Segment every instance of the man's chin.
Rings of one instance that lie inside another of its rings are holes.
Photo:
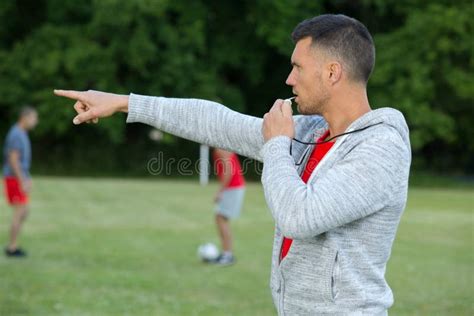
[[[299,114],[304,115],[320,115],[322,114],[318,111],[313,110],[315,109],[310,109],[301,105],[298,105],[297,108]]]
[[[311,113],[310,114],[307,107],[306,107],[302,104],[298,103],[297,106],[297,110],[299,114],[306,115],[310,115]]]
[[[298,114],[304,114],[302,108],[303,107],[299,104],[297,104],[297,108]]]

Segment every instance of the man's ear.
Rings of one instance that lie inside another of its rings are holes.
[[[340,63],[336,61],[331,61],[333,62],[328,63],[327,68],[328,78],[331,85],[335,84],[336,83],[341,79],[342,75],[342,67]]]

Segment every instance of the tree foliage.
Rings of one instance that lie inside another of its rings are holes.
[[[17,0],[0,2],[0,38],[0,112],[2,119],[0,132],[4,132],[14,119],[19,106],[30,102],[38,107],[42,119],[34,138],[37,144],[51,144],[64,148],[77,146],[81,142],[71,123],[73,111],[66,101],[51,96],[54,88],[94,89],[118,92],[184,97],[198,97],[219,101],[234,109],[254,115],[263,115],[275,98],[289,96],[291,90],[283,84],[290,69],[289,59],[293,46],[289,36],[295,25],[302,20],[322,13],[335,12],[345,13],[362,21],[374,35],[377,51],[376,69],[369,84],[369,96],[374,107],[390,106],[400,109],[407,117],[411,130],[412,143],[416,156],[436,167],[436,158],[447,157],[444,161],[452,169],[468,170],[473,163],[474,143],[468,136],[473,134],[473,46],[472,42],[473,8],[471,1],[459,1],[453,6],[450,1],[386,1],[374,0],[352,1],[260,0],[249,1],[120,0],[39,0],[35,1]],[[131,131],[126,127],[122,115],[82,131],[91,137],[90,146],[109,143],[116,148],[127,146],[133,141],[146,137],[147,127],[141,127]],[[149,144],[144,141],[142,151]]]

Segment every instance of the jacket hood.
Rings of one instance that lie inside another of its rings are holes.
[[[404,115],[399,111],[395,109],[391,108],[381,108],[370,111],[355,121],[348,127],[347,131],[350,131],[366,127],[372,125],[381,123],[392,128],[397,131],[408,148],[410,148],[409,130]]]

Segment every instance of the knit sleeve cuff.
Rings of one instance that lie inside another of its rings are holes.
[[[131,93],[129,99],[128,110],[127,123],[133,123],[137,122],[146,124],[151,125],[155,122],[157,118],[158,108],[158,97],[145,96]]]

